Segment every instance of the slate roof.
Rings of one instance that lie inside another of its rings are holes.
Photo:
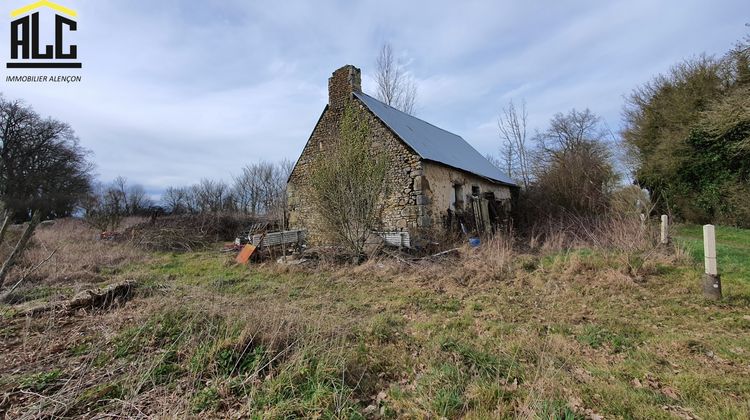
[[[423,159],[433,161],[477,175],[507,185],[516,186],[516,183],[491,163],[461,137],[396,109],[360,92],[354,92],[355,96],[372,112]]]

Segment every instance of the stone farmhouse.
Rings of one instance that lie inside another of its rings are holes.
[[[328,82],[329,100],[292,171],[288,181],[288,220],[290,228],[307,229],[309,239],[315,242],[316,213],[307,190],[307,178],[315,160],[325,156],[326,145],[335,141],[345,104],[351,99],[366,117],[372,142],[380,142],[387,154],[389,191],[382,215],[382,232],[388,232],[387,243],[395,234],[402,246],[419,237],[441,229],[448,229],[483,232],[492,229],[506,219],[510,207],[512,192],[518,186],[461,137],[387,105],[361,91],[361,70],[351,65],[347,65],[333,72]]]

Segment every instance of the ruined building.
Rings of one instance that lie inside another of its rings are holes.
[[[328,82],[329,100],[310,136],[288,180],[288,207],[290,228],[307,228],[311,239],[315,237],[316,213],[307,188],[309,184],[307,178],[314,167],[313,162],[325,155],[326,145],[334,141],[339,132],[339,126],[345,105],[350,99],[368,119],[370,140],[384,144],[388,159],[389,192],[382,217],[382,232],[401,232],[396,236],[413,240],[423,234],[438,229],[460,229],[486,232],[503,221],[510,207],[511,192],[517,185],[459,136],[391,107],[361,91],[361,70],[349,64],[333,72]]]

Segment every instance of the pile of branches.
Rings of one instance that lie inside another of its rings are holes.
[[[130,241],[135,247],[151,251],[194,251],[204,249],[217,242],[234,240],[237,234],[250,224],[259,222],[259,219],[247,215],[228,213],[202,213],[204,214],[166,216],[129,227],[123,233],[119,240]]]

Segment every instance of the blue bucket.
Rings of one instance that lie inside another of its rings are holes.
[[[481,243],[480,238],[476,237],[473,237],[469,238],[469,245],[472,247],[479,247]]]

